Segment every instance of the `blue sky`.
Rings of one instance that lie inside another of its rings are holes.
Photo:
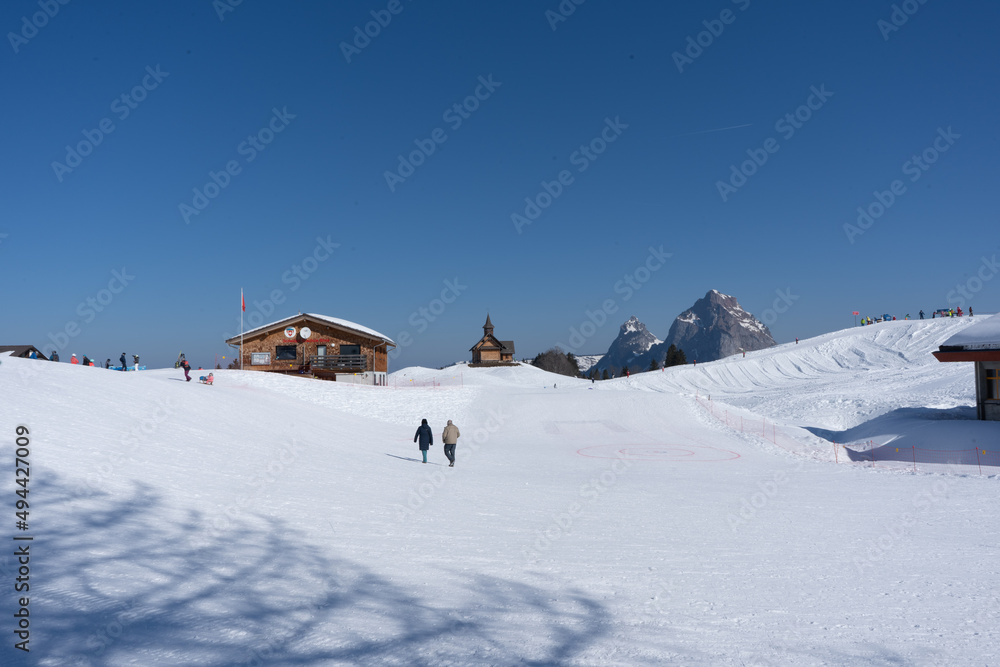
[[[784,342],[850,326],[853,312],[903,315],[961,304],[985,313],[1000,310],[996,192],[1000,5],[983,1],[772,3],[751,0],[681,3],[641,2],[293,2],[187,0],[152,5],[17,0],[3,3],[4,213],[0,226],[0,341],[104,358],[137,353],[151,366],[168,366],[182,349],[199,366],[231,353],[223,340],[239,331],[239,289],[245,289],[248,321],[271,321],[302,311],[341,317],[408,341],[391,364],[439,366],[467,358],[489,310],[499,338],[514,340],[520,358],[561,343],[578,353],[603,353],[631,314],[662,338],[677,315],[712,288],[734,295]],[[578,344],[568,342],[584,322],[598,322]]]

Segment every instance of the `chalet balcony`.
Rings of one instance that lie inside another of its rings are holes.
[[[335,355],[309,356],[308,361],[309,367],[314,373],[319,372],[364,372],[368,370],[367,365],[367,355],[359,354],[348,354],[344,355]]]

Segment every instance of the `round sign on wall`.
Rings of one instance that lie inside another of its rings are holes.
[[[284,330],[284,334],[286,338],[291,339],[296,336],[296,331],[295,327],[288,327]]]
[[[307,327],[302,327],[299,332],[301,337],[304,339],[308,339],[311,335],[311,329]]]

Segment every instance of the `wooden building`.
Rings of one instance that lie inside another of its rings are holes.
[[[373,385],[386,385],[388,371],[388,347],[397,347],[392,340],[377,331],[346,320],[317,314],[301,313],[243,333],[242,369],[311,376],[317,378]],[[239,350],[242,337],[234,336],[225,342]]]
[[[472,354],[472,365],[501,365],[514,364],[514,344],[513,340],[502,341],[496,338],[493,333],[494,328],[488,314],[485,324],[483,325],[484,335],[470,350]]]
[[[977,419],[1000,421],[1000,313],[968,327],[946,340],[933,354],[940,362],[974,362],[975,374]]]
[[[50,360],[39,349],[31,345],[14,345],[10,346],[0,346],[0,353],[11,351],[11,357],[27,358],[31,358],[32,351],[36,354],[35,358],[45,360]]]

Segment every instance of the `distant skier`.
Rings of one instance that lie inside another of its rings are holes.
[[[79,362],[74,352],[71,356],[71,358],[70,363],[75,365],[80,363]]]
[[[121,369],[123,371],[127,371],[126,358],[126,354],[123,352],[120,357]]]
[[[191,381],[191,378],[189,374],[190,367],[189,363],[185,360],[180,361],[180,366],[184,371],[186,381]]]
[[[427,452],[429,448],[433,443],[433,435],[426,419],[422,419],[421,424],[416,431],[414,438],[415,443],[419,441],[419,448],[423,457],[423,463],[427,464]]]
[[[133,354],[134,364],[135,370],[138,371],[139,369],[139,355]]]
[[[795,339],[795,344],[798,344],[799,340],[797,336]]]
[[[181,367],[182,362],[185,360],[185,356],[183,352],[180,352],[177,360],[174,367],[177,368]]]
[[[85,354],[82,360],[82,365],[86,366],[90,366],[91,365],[91,361]]]
[[[970,305],[969,310],[969,316],[970,318],[973,317],[973,309]]]
[[[444,444],[444,453],[450,462],[449,467],[454,467],[456,459],[455,451],[457,440],[461,436],[458,427],[453,424],[452,420],[448,420],[442,435],[442,441]]]
[[[923,310],[920,310],[919,313],[919,319],[921,319],[921,320],[925,319]]]
[[[107,358],[106,361],[105,367],[106,369],[110,369],[110,365],[111,363],[110,358]]]
[[[57,362],[59,362],[59,356],[57,351],[53,351],[51,356],[51,360]]]

